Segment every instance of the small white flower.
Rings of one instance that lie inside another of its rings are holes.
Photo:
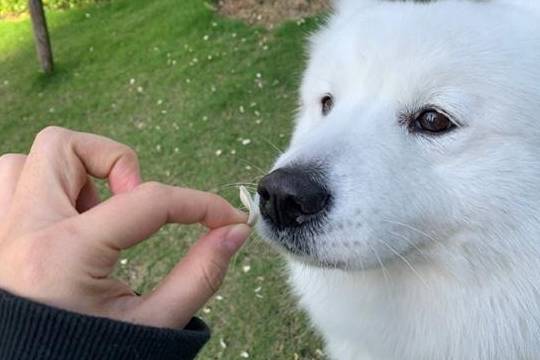
[[[177,63],[177,61],[176,60],[172,60],[172,65],[176,65]]]
[[[142,93],[144,90],[142,86],[138,86],[137,88],[137,92]]]
[[[216,300],[221,301],[223,300],[223,296],[219,295],[217,295],[216,298]]]
[[[268,46],[266,44],[263,48],[264,51],[268,50]]]
[[[130,84],[131,85],[132,85],[137,81],[133,78],[131,78],[129,82]]]
[[[215,152],[216,156],[221,156],[223,152],[221,149],[219,149]]]
[[[204,41],[207,41],[209,39],[209,35],[205,35],[203,38]]]
[[[259,72],[258,74],[257,72],[256,77],[260,79],[262,76]]]
[[[208,55],[208,60],[212,61],[211,60],[213,59],[212,55]]]
[[[232,33],[232,37],[235,38],[237,37],[237,34],[236,33]]]
[[[234,149],[233,148],[230,152],[231,155],[235,155],[236,154],[236,150]]]
[[[259,293],[262,289],[262,287],[258,286],[260,287],[257,287],[254,291],[255,293]]]
[[[92,17],[91,16],[91,14],[89,13],[85,13],[85,17],[88,18]]]
[[[242,267],[242,271],[245,273],[249,272],[251,270],[251,266],[249,265],[245,265]]]
[[[260,119],[258,119],[255,121],[257,125],[261,124],[262,122],[262,120]]]
[[[240,106],[239,109],[240,113],[244,113],[245,111],[244,107],[242,106]]]
[[[211,310],[209,307],[205,307],[204,309],[203,307],[203,313],[208,314],[212,311]]]
[[[248,358],[250,357],[248,353],[249,352],[243,351],[240,353],[240,357],[244,358]]]
[[[252,169],[252,167],[248,165],[246,167],[245,165],[245,170],[249,170],[248,171]]]
[[[212,22],[212,27],[217,27],[218,25],[218,23],[216,22]]]
[[[221,338],[219,342],[222,349],[226,349],[227,347],[227,345],[223,338]]]
[[[258,111],[254,111],[255,116],[260,117],[260,112]]]
[[[249,139],[243,139],[242,141],[242,145],[243,145],[245,146],[250,144],[251,142],[251,140]]]
[[[250,105],[250,107],[254,107],[258,104],[256,102],[252,102]]]
[[[193,60],[193,63],[197,63],[198,62],[198,58],[194,57],[196,58],[193,58],[192,62]]]
[[[208,119],[208,117],[207,116],[203,116],[202,119],[203,121],[207,121]]]
[[[177,147],[175,147],[174,150],[175,153],[179,153],[179,148]]]
[[[156,149],[159,153],[161,150],[161,145],[158,144],[156,147]]]
[[[160,100],[157,100],[157,105],[162,105],[163,104],[163,100],[162,99],[158,99]]]
[[[120,260],[120,264],[124,266],[127,265],[128,261],[128,260],[129,259],[125,258]]]

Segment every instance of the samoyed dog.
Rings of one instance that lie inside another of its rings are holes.
[[[289,147],[259,184],[258,199],[262,217],[258,231],[288,257],[290,281],[300,303],[323,336],[331,359],[393,359],[428,360],[540,359],[540,2],[512,0],[414,2],[406,1],[344,0],[335,2],[335,10],[321,30],[311,38],[308,66],[303,79],[297,125]]]

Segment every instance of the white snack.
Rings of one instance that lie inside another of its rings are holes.
[[[239,187],[240,193],[240,199],[242,203],[247,209],[249,213],[247,224],[250,226],[254,226],[257,222],[259,214],[258,209],[251,196],[245,186],[241,186]]]

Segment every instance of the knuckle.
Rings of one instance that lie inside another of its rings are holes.
[[[36,136],[36,141],[41,140],[39,141],[44,140],[55,139],[64,135],[67,131],[67,130],[60,127],[54,126],[48,126],[39,131],[39,132]]]
[[[9,153],[0,156],[0,171],[4,172],[5,171],[9,171],[13,169],[17,169],[21,167],[24,163],[26,159],[26,155],[20,154]]]
[[[154,181],[150,181],[142,184],[138,186],[138,191],[142,192],[145,195],[152,197],[160,197],[167,196],[168,192],[168,187],[161,183]]]
[[[158,182],[154,181],[150,181],[139,185],[137,189],[140,193],[141,198],[153,203],[165,203],[170,196],[170,187]]]
[[[71,131],[60,127],[54,126],[48,126],[40,131],[35,137],[33,147],[36,147],[40,149],[49,150],[56,146],[63,145],[68,142],[69,138],[72,133]]]

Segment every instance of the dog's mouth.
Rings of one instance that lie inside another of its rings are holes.
[[[267,217],[263,216],[260,231],[266,239],[270,240],[272,244],[292,255],[301,258],[315,258],[317,254],[316,238],[322,234],[327,223],[327,213],[316,216],[308,217],[303,218],[292,227],[284,227],[274,223],[272,219]]]
[[[359,272],[380,270],[403,262],[408,266],[412,263],[420,263],[427,260],[426,255],[429,251],[429,244],[419,243],[410,243],[400,246],[391,243],[389,239],[380,239],[376,240],[368,233],[361,235],[356,231],[354,220],[344,223],[335,221],[329,212],[324,212],[294,227],[282,227],[274,225],[271,219],[263,217],[258,226],[258,231],[270,245],[290,258],[309,266],[327,269]],[[388,228],[385,232],[393,233],[393,228]]]

